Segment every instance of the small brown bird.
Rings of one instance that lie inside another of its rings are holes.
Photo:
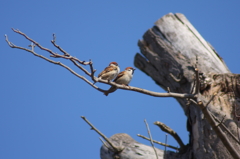
[[[117,76],[120,71],[120,69],[117,62],[111,62],[108,67],[105,68],[98,76],[98,78],[106,80],[110,80],[109,81],[113,79]]]
[[[118,75],[114,81],[112,82],[116,82],[115,83],[124,85],[128,86],[128,85],[130,82],[133,76],[133,75],[135,68],[129,67],[128,66],[125,70],[118,74]],[[117,90],[117,87],[113,86],[112,85],[108,91],[104,93],[107,97],[108,95],[108,94],[113,92]]]

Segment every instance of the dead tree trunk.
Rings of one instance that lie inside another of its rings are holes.
[[[144,72],[149,76],[160,86],[166,90],[170,89],[173,93],[191,93],[196,92],[195,68],[196,62],[198,66],[200,82],[200,91],[198,97],[195,101],[182,98],[177,99],[184,111],[188,119],[187,126],[190,135],[189,146],[181,153],[167,153],[165,157],[170,158],[188,158],[205,159],[209,158],[224,159],[236,158],[232,152],[240,153],[240,149],[238,137],[237,114],[240,114],[239,103],[240,95],[240,76],[231,73],[221,58],[208,42],[205,41],[193,26],[189,22],[183,14],[175,14],[169,13],[157,21],[154,26],[143,35],[143,39],[138,42],[142,54],[136,54],[135,59],[135,66]],[[122,134],[117,134],[112,137],[112,141],[117,145],[125,146],[125,149],[118,156],[122,159],[130,159],[155,158],[153,151],[145,147],[146,152],[143,153],[139,151],[139,143]],[[222,121],[217,125],[211,124],[201,109],[197,104],[198,100],[206,104],[212,98],[212,100],[206,108],[209,112],[211,117],[215,118],[214,122]],[[219,136],[216,128],[220,129],[230,142],[234,148],[227,148],[223,139]],[[104,145],[101,149],[102,158],[111,158],[105,153],[110,153]],[[159,158],[164,158],[164,151],[158,150]],[[230,132],[229,134],[224,128],[224,124]],[[216,95],[213,99],[212,97],[216,92]],[[149,157],[150,153],[154,156]],[[102,157],[104,155],[109,157]]]

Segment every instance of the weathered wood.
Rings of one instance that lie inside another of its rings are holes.
[[[171,91],[177,93],[192,93],[195,87],[195,73],[194,68],[196,64],[196,57],[198,57],[198,67],[201,74],[201,88],[200,95],[198,99],[206,103],[208,102],[214,93],[218,93],[208,107],[209,111],[217,117],[221,121],[226,114],[223,122],[234,135],[237,136],[237,120],[235,116],[234,106],[236,106],[236,113],[240,115],[240,111],[239,109],[240,103],[235,99],[240,99],[240,76],[232,74],[227,67],[224,62],[214,49],[202,37],[186,18],[183,14],[175,14],[169,13],[157,21],[154,27],[150,29],[143,35],[143,39],[138,42],[142,54],[136,54],[134,64],[137,67],[148,75],[160,86],[167,91],[167,87],[169,87]],[[167,158],[194,158],[198,159],[215,158],[233,158],[226,147],[223,145],[222,141],[216,134],[198,106],[194,103],[188,104],[188,100],[178,98],[177,100],[180,104],[188,118],[188,130],[190,134],[189,146],[187,151],[181,154],[173,153],[167,154]],[[125,157],[120,155],[120,159],[141,159],[139,156],[133,155],[134,150],[130,148],[136,141],[131,140],[133,143],[126,145],[126,150],[124,150]],[[227,134],[228,138],[234,146],[236,151],[240,152],[240,146]],[[101,152],[107,152],[103,147]],[[102,159],[110,159],[110,157],[106,158],[102,157]]]
[[[140,143],[136,141],[131,137],[127,134],[123,133],[118,133],[120,134],[116,134],[109,138],[110,141],[116,146],[121,147],[119,146],[124,147],[124,150],[120,153],[114,153],[113,151],[109,150],[110,146],[106,143],[104,144],[108,145],[107,147],[104,145],[103,144],[100,151],[100,155],[101,159],[156,159],[156,155],[153,149],[153,147],[146,145]],[[175,152],[166,150],[166,152],[163,150],[156,148],[155,148],[157,152],[158,156],[158,159],[162,159],[166,158],[168,159],[187,158],[191,158],[192,155],[187,148],[184,154],[175,153]]]
[[[100,153],[101,159],[115,159],[113,158],[120,159],[155,159],[156,157],[156,155],[152,147],[140,143],[136,141],[128,135],[123,133],[119,133],[121,134],[116,134],[111,137],[110,136],[110,141],[116,146],[122,146],[126,148],[119,154],[116,154],[110,151],[109,150],[106,146],[102,146],[101,149],[101,155]],[[158,156],[159,159],[164,158],[164,151],[159,149],[156,149]],[[177,155],[171,152],[172,151],[167,151],[167,153],[165,153],[169,156],[175,155],[175,156]],[[170,158],[168,157],[168,159],[172,159]]]
[[[185,17],[183,14],[172,14],[170,13],[157,21],[154,27],[148,30],[143,36],[143,40],[139,41],[139,45],[141,52],[145,57],[144,59],[139,53],[135,56],[135,65],[147,74],[153,78],[153,80],[165,89],[168,87],[174,92],[179,93],[190,93],[193,88],[195,78],[194,67],[196,63],[196,55],[198,58],[198,68],[208,80],[208,86],[201,91],[202,95],[199,100],[205,101],[205,103],[209,100],[214,93],[219,93],[209,106],[211,112],[217,116],[221,120],[225,114],[226,115],[225,124],[230,127],[232,132],[236,135],[237,128],[232,115],[233,111],[232,110],[234,98],[229,97],[231,90],[223,92],[221,83],[216,77],[221,75],[227,78],[230,72],[221,58],[208,44],[201,36]],[[208,122],[204,117],[201,110],[195,104],[186,105],[187,101],[183,99],[177,99],[181,105],[188,118],[191,137],[190,141],[191,141],[190,145],[195,158],[230,158],[232,157],[210,126]],[[181,80],[176,81],[174,77]],[[239,151],[239,146],[235,146]]]

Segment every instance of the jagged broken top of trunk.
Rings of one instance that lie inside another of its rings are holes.
[[[148,30],[143,36],[143,40],[139,40],[138,44],[140,48],[142,54],[137,54],[135,57],[135,66],[137,67],[147,74],[152,77],[153,80],[165,89],[169,86],[171,89],[181,89],[177,86],[176,79],[182,84],[186,82],[192,82],[194,73],[194,69],[196,62],[196,56],[198,59],[198,67],[200,71],[206,74],[211,73],[231,73],[227,67],[220,56],[217,53],[210,44],[206,42],[203,38],[197,31],[190,23],[183,14],[178,13],[176,14],[169,13],[161,18],[156,22],[154,27]],[[186,91],[189,91],[189,87],[185,87],[188,89],[179,90],[179,93],[186,93]],[[174,82],[176,86],[172,86]]]

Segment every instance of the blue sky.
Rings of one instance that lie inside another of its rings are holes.
[[[148,121],[153,138],[161,142],[165,142],[165,134],[152,124],[156,121],[161,121],[175,130],[183,140],[185,144],[188,143],[188,133],[186,129],[186,118],[181,108],[173,98],[159,98],[148,96],[134,92],[119,90],[107,97],[92,88],[84,82],[71,74],[67,70],[38,58],[27,52],[10,48],[5,41],[4,34],[8,35],[10,41],[17,45],[27,47],[30,43],[20,36],[12,32],[10,28],[12,27],[20,30],[47,48],[57,51],[50,42],[53,32],[57,37],[57,43],[72,55],[77,57],[81,60],[93,60],[94,66],[98,73],[112,61],[117,61],[123,71],[124,67],[133,66],[134,55],[139,51],[137,42],[147,30],[153,26],[155,21],[168,13],[183,13],[206,40],[210,42],[218,52],[233,73],[239,73],[240,48],[239,44],[240,30],[240,19],[239,1],[209,1],[205,0],[197,1],[110,1],[58,1],[54,0],[46,1],[27,0],[21,1],[10,0],[2,2],[0,8],[1,18],[0,32],[1,36],[0,43],[1,48],[0,69],[1,78],[0,87],[0,128],[0,158],[5,159],[48,159],[52,158],[65,159],[85,158],[92,159],[100,158],[99,154],[101,143],[97,133],[88,129],[90,128],[79,116],[85,116],[100,130],[109,137],[117,133],[127,133],[139,142],[150,145],[149,142],[137,137],[136,134],[147,135],[144,119]],[[136,70],[132,81],[130,85],[154,91],[163,92],[152,80],[139,70]],[[176,141],[169,136],[167,143],[177,147]],[[65,60],[60,60],[81,74],[72,64]],[[36,48],[36,52],[49,57],[47,53]],[[96,84],[106,90],[109,86],[101,84]],[[155,145],[161,149],[165,147]]]

